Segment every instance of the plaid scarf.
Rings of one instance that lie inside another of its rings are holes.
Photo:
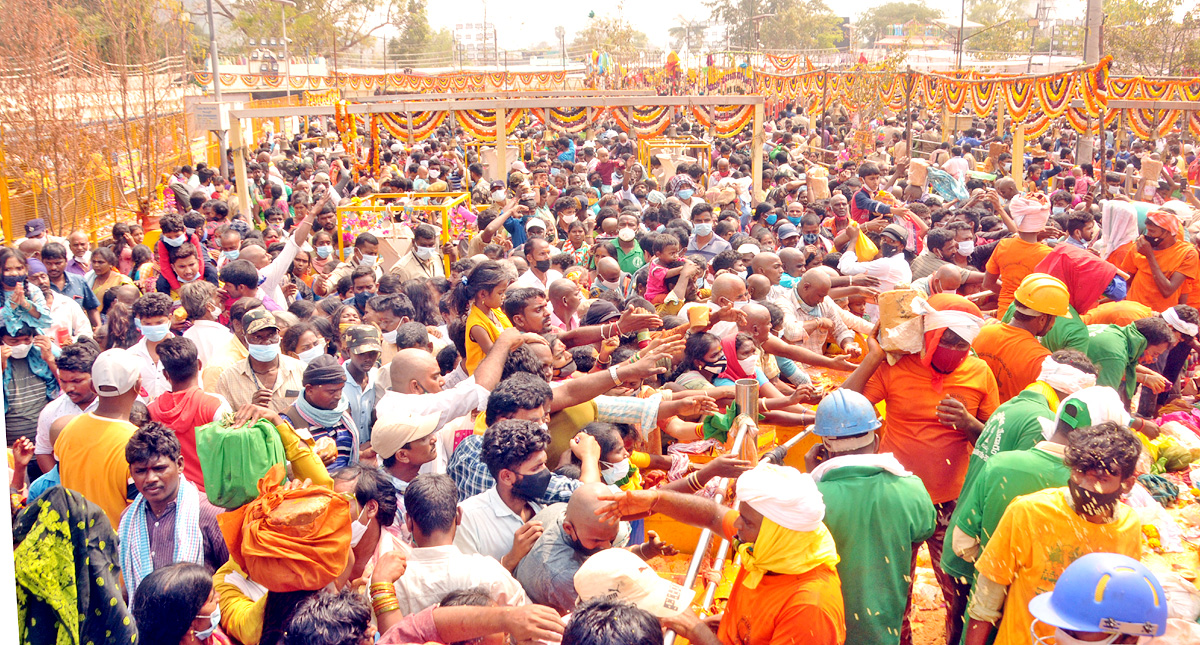
[[[121,569],[123,570],[131,604],[138,584],[154,570],[150,549],[149,533],[145,516],[147,504],[140,492],[122,517],[118,531]],[[181,474],[176,500],[175,523],[175,547],[173,562],[191,562],[204,565],[203,540],[199,525],[199,490]]]

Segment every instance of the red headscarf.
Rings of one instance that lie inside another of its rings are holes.
[[[945,311],[957,311],[972,315],[980,319],[982,324],[982,313],[976,305],[962,296],[949,293],[938,293],[929,297],[926,301],[931,308],[940,312]],[[929,366],[932,360],[934,351],[937,347],[945,331],[949,327],[939,326],[931,329],[927,319],[925,334],[925,351],[922,360],[924,365]],[[969,342],[973,342],[974,334],[967,338],[963,338]]]
[[[1096,306],[1100,297],[1116,275],[1117,267],[1085,250],[1071,244],[1061,243],[1036,265],[1034,273],[1046,273],[1063,281],[1069,292],[1071,306],[1080,314],[1084,314]]]
[[[736,347],[738,334],[735,333],[727,336],[721,341],[726,359],[726,369],[718,377],[736,381],[739,379],[748,378],[755,378],[755,374],[746,374],[740,365]]]

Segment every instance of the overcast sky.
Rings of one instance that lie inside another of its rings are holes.
[[[547,0],[487,0],[487,21],[495,24],[500,48],[515,49],[545,41],[552,44],[557,40],[554,34],[555,26],[565,27],[568,45],[576,32],[587,27],[589,11],[595,11],[597,15],[623,16],[648,35],[652,44],[665,48],[669,47],[668,29],[678,24],[680,15],[692,20],[706,20],[711,15],[702,0],[677,0],[669,3],[660,0],[625,2],[622,12],[619,0],[585,0],[581,2],[551,2]],[[432,27],[454,29],[457,24],[483,21],[485,0],[454,0],[428,3],[428,17]],[[826,0],[838,15],[854,19],[872,6],[879,4],[878,0]],[[926,5],[943,11],[944,16],[958,18],[962,2],[955,0],[925,0]],[[1058,14],[1062,17],[1069,5],[1082,4],[1082,0],[1058,0]]]

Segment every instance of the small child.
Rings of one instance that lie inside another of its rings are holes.
[[[665,301],[668,290],[665,283],[668,278],[676,277],[683,271],[685,263],[678,260],[680,249],[679,239],[675,236],[667,234],[655,234],[651,240],[651,250],[655,257],[651,260],[648,274],[645,298],[655,304],[660,304]]]

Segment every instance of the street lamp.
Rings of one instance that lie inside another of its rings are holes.
[[[1036,31],[1040,23],[1039,19],[1036,17],[1032,17],[1027,19],[1026,23],[1030,30],[1031,39],[1029,60],[1027,66],[1027,74],[1031,72],[1033,53],[1036,35]]]
[[[286,28],[286,22],[285,7],[290,6],[294,8],[297,6],[294,0],[271,0],[281,5],[281,21],[285,60],[286,64],[285,82],[286,88],[286,95],[290,100],[290,58],[288,54],[288,40]]]

